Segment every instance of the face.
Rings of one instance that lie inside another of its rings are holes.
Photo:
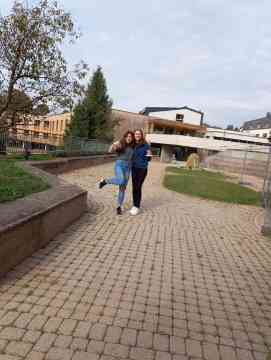
[[[136,131],[135,134],[135,140],[136,142],[140,142],[142,139],[142,135],[140,131]]]
[[[127,144],[128,144],[132,143],[133,139],[133,138],[132,134],[129,133],[126,137],[125,139]]]

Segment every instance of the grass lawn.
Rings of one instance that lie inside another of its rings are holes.
[[[36,177],[26,172],[22,169],[18,167],[14,161],[4,159],[0,161],[0,203],[11,201],[16,199],[21,198],[30,194],[43,191],[50,187],[43,179]]]
[[[229,203],[252,205],[260,206],[261,203],[260,198],[260,193],[253,190],[231,182],[227,181],[227,178],[221,173],[214,172],[203,170],[193,170],[181,169],[174,167],[168,167],[166,170],[166,174],[164,180],[164,186],[169,189],[177,192],[212,200],[221,201]]]
[[[33,154],[29,157],[29,161],[35,161],[52,160],[57,158],[52,154]],[[24,161],[25,159],[24,155],[22,154],[11,154],[7,156],[7,159],[19,161]]]

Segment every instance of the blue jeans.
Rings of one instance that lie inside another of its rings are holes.
[[[115,177],[113,178],[106,179],[106,183],[114,185],[119,186],[119,190],[117,202],[117,205],[120,206],[124,203],[125,193],[129,178],[131,169],[130,163],[128,161],[122,160],[117,160],[115,164]]]

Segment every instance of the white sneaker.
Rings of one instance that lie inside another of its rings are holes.
[[[137,215],[139,213],[140,209],[134,206],[133,206],[131,210],[130,209],[130,214],[133,215]]]

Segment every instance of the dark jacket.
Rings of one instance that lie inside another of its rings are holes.
[[[138,168],[142,168],[144,169],[148,167],[148,162],[147,153],[149,149],[150,151],[150,145],[147,143],[146,143],[139,145],[135,146],[132,161],[132,166]]]

